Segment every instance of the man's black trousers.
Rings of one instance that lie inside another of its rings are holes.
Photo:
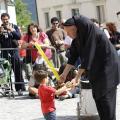
[[[102,97],[96,100],[95,100],[97,108],[100,118],[100,120],[116,120],[116,88],[117,87],[113,88],[106,94]]]

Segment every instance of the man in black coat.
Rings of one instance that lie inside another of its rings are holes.
[[[9,22],[10,17],[8,13],[2,13],[1,16],[2,25],[0,27],[0,42],[1,48],[17,48],[18,46],[18,40],[20,40],[21,34],[20,36],[20,32],[17,26]],[[15,84],[15,88],[18,93],[18,95],[22,95],[22,92],[20,91],[25,90],[25,88],[24,84],[19,83],[19,82],[22,82],[23,82],[22,71],[21,67],[21,63],[18,50],[16,49],[14,50],[2,50],[1,53],[1,57],[8,59],[11,62],[15,77],[15,82],[18,82],[17,84]]]
[[[64,28],[69,36],[74,39],[71,46],[70,53],[70,57],[67,65],[60,77],[60,82],[64,82],[69,71],[73,66],[78,57],[82,58],[81,59],[81,66],[75,79],[78,81],[83,72],[87,71],[88,75],[92,88],[93,97],[95,101],[100,118],[100,120],[116,120],[116,92],[117,86],[119,83],[120,77],[120,73],[119,68],[120,68],[118,56],[116,51],[114,47],[110,42],[104,32],[94,25],[94,23],[87,18],[81,15],[79,16],[74,16],[66,21],[64,25]]]

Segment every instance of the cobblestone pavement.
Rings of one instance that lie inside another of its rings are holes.
[[[40,103],[38,99],[32,99],[28,98],[27,94],[25,95],[20,97],[16,96],[14,100],[13,98],[9,99],[8,97],[0,97],[0,120],[44,120],[40,109]],[[76,108],[77,106],[78,98],[74,98],[72,99],[67,99],[62,101],[56,100],[56,106],[57,120],[77,120],[77,112]],[[120,120],[120,86],[117,88],[119,88],[117,94],[117,120]]]
[[[120,86],[119,84],[117,91],[117,97],[116,110],[116,120],[120,120]]]
[[[40,103],[38,99],[32,99],[28,98],[28,96],[26,95],[22,97],[20,97],[16,96],[14,100],[13,98],[10,99],[6,97],[0,97],[0,120],[44,120],[43,117],[42,113],[40,109]],[[72,99],[67,99],[62,101],[56,100],[56,106],[57,120],[77,120],[77,114],[76,116],[77,112],[76,113],[77,99],[79,98],[74,98]]]

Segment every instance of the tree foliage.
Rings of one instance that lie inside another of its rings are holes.
[[[17,22],[19,26],[23,26],[26,27],[30,22],[31,24],[32,19],[31,21],[31,14],[27,9],[27,4],[23,3],[22,0],[15,0],[16,16]]]

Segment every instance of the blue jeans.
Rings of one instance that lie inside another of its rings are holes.
[[[52,112],[51,112],[43,114],[45,119],[48,120],[56,120],[56,112],[54,111]]]

